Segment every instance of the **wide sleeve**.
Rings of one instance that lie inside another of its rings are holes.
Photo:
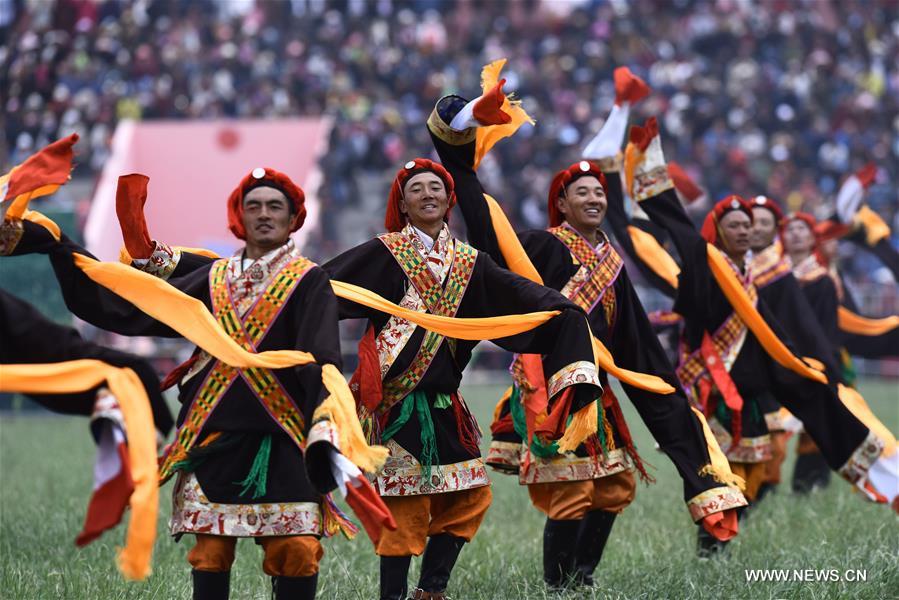
[[[468,242],[480,251],[489,254],[501,267],[506,267],[494,229],[489,209],[484,196],[484,190],[474,169],[475,149],[475,128],[459,132],[450,129],[447,123],[452,120],[453,115],[445,106],[451,98],[445,98],[440,101],[429,119],[428,128],[435,149],[442,164],[453,177],[458,207],[461,211],[466,227]]]
[[[375,293],[393,302],[401,300],[405,292],[404,284],[406,280],[401,269],[385,246],[379,239],[373,239],[346,251],[323,264],[322,268],[332,280],[357,285]],[[387,317],[378,311],[341,298],[338,302],[339,319],[367,318],[377,322],[386,321]]]
[[[625,202],[621,174],[617,171],[605,172],[606,182],[607,207],[606,221],[623,253],[635,264],[645,279],[654,287],[672,299],[676,296],[676,289],[669,283],[655,272],[642,258],[637,251],[627,227],[635,227],[654,237],[661,247],[664,242],[664,231],[656,224],[645,219],[630,218],[625,208]]]
[[[652,221],[662,227],[670,236],[681,258],[677,295],[673,310],[688,319],[697,318],[705,322],[710,312],[709,300],[712,296],[712,275],[707,260],[707,243],[698,232],[681,205],[674,188],[670,188],[657,195],[644,200],[640,204]]]
[[[141,357],[100,346],[83,339],[75,329],[50,321],[29,304],[0,289],[0,364],[43,364],[85,359],[99,360],[115,367],[132,369],[141,381],[150,402],[155,426],[164,435],[168,434],[174,423],[171,413],[160,392],[159,379],[151,365]],[[96,398],[96,388],[85,392],[69,394],[29,394],[32,398],[50,410],[65,414],[79,414],[88,416],[92,414]]]
[[[614,288],[616,299],[616,318],[611,330],[609,347],[620,367],[640,372],[654,373],[678,390],[668,395],[657,394],[622,383],[624,390],[660,448],[674,464],[683,481],[684,498],[695,518],[717,512],[702,501],[702,493],[724,486],[709,475],[699,475],[701,471],[710,461],[702,426],[680,388],[672,367],[653,330],[651,324],[625,271],[621,272]],[[720,494],[730,497],[728,490],[719,490]],[[730,507],[722,506],[721,511]]]
[[[500,267],[486,255],[479,253],[477,266],[479,285],[471,286],[463,301],[464,316],[494,316],[551,310],[561,310],[559,315],[530,331],[492,341],[510,352],[543,355],[543,369],[550,400],[571,385],[577,385],[571,408],[576,411],[596,399],[602,391],[595,366],[591,335],[586,316],[580,308],[556,291],[534,283]]]
[[[289,326],[294,335],[293,349],[313,353],[316,363],[293,367],[305,393],[306,405],[300,408],[307,417],[306,426],[306,450],[304,456],[307,472],[312,483],[318,491],[325,493],[337,487],[330,469],[332,452],[340,450],[338,425],[327,417],[310,418],[329,394],[322,381],[322,365],[329,364],[340,369],[342,363],[339,343],[338,320],[338,303],[331,287],[327,273],[319,267],[313,267],[304,277],[292,299]]]
[[[97,327],[123,335],[134,336],[182,337],[178,333],[145,314],[132,304],[91,280],[75,265],[74,257],[77,253],[90,258],[96,257],[62,233],[59,241],[54,240],[44,227],[28,221],[23,221],[24,233],[15,251],[15,255],[34,253],[48,254],[65,302],[69,310],[79,318]],[[202,300],[208,298],[207,268],[197,270],[181,278],[170,278],[168,283],[189,295]]]

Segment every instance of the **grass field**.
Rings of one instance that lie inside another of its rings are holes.
[[[626,400],[625,411],[643,456],[655,467],[656,485],[639,487],[635,503],[617,520],[592,592],[581,589],[561,598],[899,598],[899,529],[896,518],[885,507],[867,503],[836,477],[828,489],[801,499],[790,494],[787,484],[750,516],[726,558],[700,562],[695,557],[695,531],[682,500],[679,478],[667,459],[652,450],[652,441]],[[72,543],[80,528],[91,486],[93,447],[83,418],[3,416],[0,427],[0,597],[20,599],[190,598],[190,575],[185,556],[192,542],[188,537],[176,544],[165,534],[172,486],[163,489],[153,575],[143,583],[125,583],[114,567],[114,552],[123,539],[122,527],[80,551]],[[560,598],[546,592],[541,580],[542,517],[530,505],[525,491],[509,476],[494,475],[494,502],[477,537],[463,551],[448,590],[454,600]],[[376,599],[379,563],[364,535],[353,541],[327,539],[319,586],[319,598]],[[232,598],[269,598],[270,582],[261,572],[261,550],[249,540],[238,543],[238,557],[232,575]],[[858,570],[864,570],[868,581],[747,583],[744,570],[766,568]],[[895,382],[880,382],[861,387],[869,402],[894,431],[899,430],[899,393]],[[485,429],[499,388],[479,385],[463,390]],[[788,483],[794,461],[791,454],[783,468]],[[414,560],[410,580],[414,587],[420,562]]]

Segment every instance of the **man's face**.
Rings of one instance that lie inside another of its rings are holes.
[[[448,209],[448,197],[443,180],[433,172],[423,172],[411,177],[405,184],[403,188],[403,196],[400,201],[400,209],[407,217],[412,224],[420,229],[431,228],[442,222]]]
[[[286,242],[289,236],[295,216],[290,210],[290,202],[283,192],[275,188],[262,186],[253,189],[244,196],[242,221],[246,232],[246,240],[248,244],[260,247],[276,247]]]
[[[746,213],[741,210],[734,210],[725,214],[721,219],[719,224],[719,228],[724,239],[724,247],[728,253],[739,254],[743,254],[748,251],[750,244],[750,233],[752,226],[750,217]]]
[[[814,247],[814,234],[808,225],[803,220],[795,219],[788,223],[784,231],[784,244],[788,253],[795,254],[810,253]]]
[[[753,251],[757,252],[765,249],[773,243],[777,232],[777,224],[774,214],[766,208],[760,207],[753,207],[753,221],[750,236],[750,246]]]
[[[584,176],[577,179],[566,187],[564,196],[557,199],[559,211],[564,215],[567,222],[577,230],[586,229],[596,229],[602,224],[607,208],[607,198],[602,186],[598,179],[594,176]]]

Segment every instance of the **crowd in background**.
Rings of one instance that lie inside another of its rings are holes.
[[[119,119],[196,119],[330,114],[335,119],[328,151],[321,163],[325,182],[318,194],[325,206],[317,258],[332,256],[342,213],[356,207],[365,193],[385,197],[392,173],[407,159],[431,151],[424,122],[436,99],[447,93],[478,95],[480,66],[501,56],[510,59],[504,75],[537,123],[497,146],[480,172],[487,186],[521,227],[544,227],[546,194],[553,171],[576,159],[613,104],[612,70],[626,64],[650,84],[655,93],[634,110],[634,120],[658,114],[667,157],[686,167],[713,200],[731,192],[749,196],[765,192],[792,209],[804,208],[824,218],[842,178],[869,160],[881,166],[869,203],[896,229],[899,206],[899,4],[894,0],[677,0],[512,1],[286,0],[13,0],[0,9],[0,74],[7,153],[0,161],[13,165],[41,145],[74,131],[83,135],[76,177],[96,178],[109,153],[110,138]],[[853,279],[863,282],[877,264],[858,252],[845,265]],[[380,228],[377,215],[372,215],[372,232]]]

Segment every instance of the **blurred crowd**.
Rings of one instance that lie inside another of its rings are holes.
[[[0,73],[7,154],[0,161],[12,165],[41,145],[75,130],[83,136],[78,177],[96,177],[108,155],[111,136],[119,119],[195,119],[328,114],[334,118],[329,150],[322,160],[324,182],[319,194],[324,206],[319,258],[335,254],[341,216],[369,193],[385,197],[392,174],[407,158],[431,152],[424,120],[441,94],[478,95],[480,66],[503,56],[510,60],[503,74],[537,123],[498,145],[480,170],[486,186],[506,207],[519,226],[544,227],[546,194],[553,171],[577,159],[581,148],[599,129],[613,102],[612,70],[625,64],[651,84],[654,94],[635,109],[634,120],[658,114],[668,157],[686,167],[713,200],[727,193],[768,194],[793,209],[803,208],[825,217],[842,178],[870,160],[882,167],[868,200],[895,229],[899,229],[899,3],[895,0],[596,0],[592,1],[288,0],[11,0],[0,7]],[[850,274],[861,283],[877,265],[862,253],[846,258]],[[373,214],[372,232],[381,227]]]

